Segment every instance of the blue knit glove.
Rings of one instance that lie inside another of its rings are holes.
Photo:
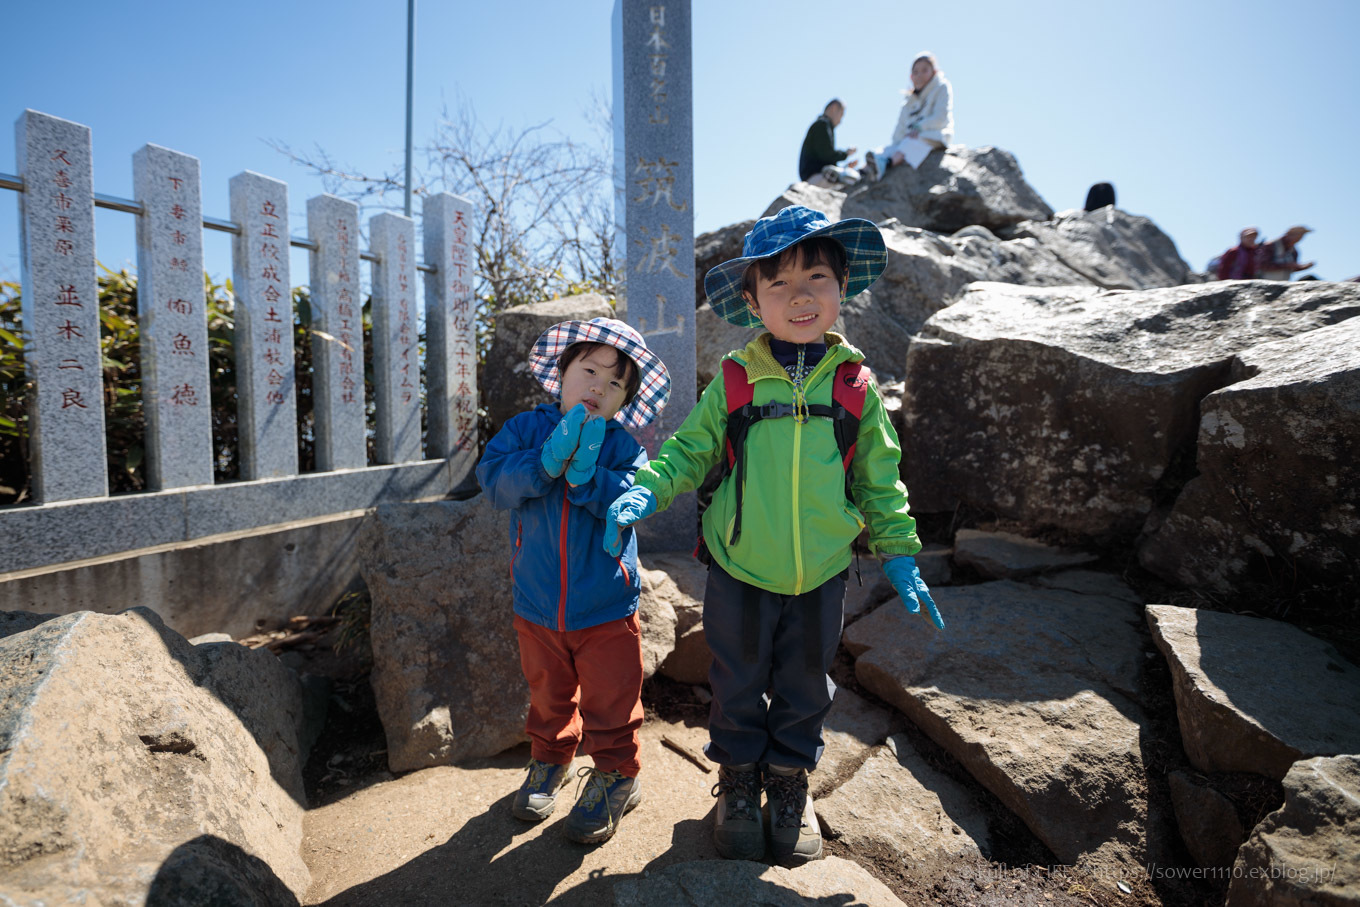
[[[887,558],[881,567],[910,613],[920,612],[922,601],[925,605],[928,617],[941,631],[945,626],[927,586],[921,577],[915,561],[911,556],[900,555]]]
[[[592,478],[596,470],[596,465],[606,432],[606,421],[598,416],[590,416],[581,428],[579,444],[571,458],[565,474],[569,484],[575,486],[584,484]]]
[[[584,404],[578,404],[565,414],[543,445],[541,452],[541,462],[546,472],[555,479],[562,475],[578,445],[582,426],[587,416],[587,411]]]
[[[607,513],[604,541],[605,550],[613,557],[618,557],[622,550],[621,530],[654,513],[657,505],[657,499],[654,493],[643,486],[635,485],[615,500],[610,506]]]

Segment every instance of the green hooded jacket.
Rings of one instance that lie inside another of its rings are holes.
[[[847,568],[852,557],[851,545],[867,523],[872,553],[914,555],[921,547],[899,475],[900,446],[874,381],[869,384],[853,462],[852,502],[845,499],[844,473],[830,418],[814,417],[802,426],[789,417],[757,422],[747,435],[742,531],[736,545],[728,546],[735,509],[734,476],[727,475],[703,517],[703,536],[713,558],[727,573],[745,583],[780,594],[799,594],[817,587]],[[656,494],[658,511],[666,509],[676,495],[695,489],[724,454],[728,406],[721,372],[707,387],[695,408],[649,464],[639,469],[634,481]],[[753,403],[793,402],[793,382],[771,352],[767,332],[726,357],[741,362],[754,386]],[[831,405],[833,373],[842,361],[862,361],[863,355],[837,334],[827,333],[828,351],[803,384],[808,404]]]

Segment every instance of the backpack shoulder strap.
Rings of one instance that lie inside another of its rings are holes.
[[[834,419],[836,439],[846,477],[846,498],[851,499],[850,490],[852,482],[851,471],[859,429],[872,373],[862,362],[848,361],[838,365],[834,378],[832,392],[833,403],[845,409],[846,417]]]
[[[740,362],[729,358],[721,362],[728,418],[726,445],[726,460],[729,471],[735,467],[738,451],[732,441],[744,438],[747,419],[742,413],[743,407],[753,402],[754,388],[750,382],[745,368]]]

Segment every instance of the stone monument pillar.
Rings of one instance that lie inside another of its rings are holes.
[[[695,337],[691,17],[689,0],[617,0],[613,16],[613,34],[616,218],[618,222],[628,321],[644,335],[649,346],[666,364],[672,380],[671,398],[661,418],[636,435],[652,456],[694,407],[696,390]],[[698,532],[696,498],[690,493],[679,496],[668,510],[639,523],[639,544],[644,551],[692,549]]]
[[[91,131],[88,127],[27,109],[16,122],[16,160],[25,185],[19,203],[23,324],[26,335],[25,370],[33,388],[28,405],[32,474],[36,501],[46,503],[104,496],[108,493],[99,314],[95,266]]]
[[[417,342],[415,228],[411,218],[384,212],[370,219],[370,246],[380,260],[374,265],[372,283],[372,310],[377,461],[384,464],[420,461],[422,457],[419,350]]]
[[[362,299],[360,287],[358,206],[353,202],[327,194],[309,199],[307,206],[308,235],[319,247],[310,257],[310,271],[313,383],[312,394],[316,433],[316,465],[319,472],[367,466]]]
[[[233,239],[233,286],[236,299],[234,340],[238,402],[239,460],[242,480],[292,476],[298,471],[298,436],[293,334],[294,321],[289,268],[289,225],[286,183],[247,170],[229,180],[229,201],[232,218],[242,229]]]
[[[209,373],[209,355],[204,275],[200,166],[197,158],[148,143],[133,156],[135,193],[144,211],[138,221],[138,310],[146,439],[148,483],[153,491],[212,483],[214,458]]]

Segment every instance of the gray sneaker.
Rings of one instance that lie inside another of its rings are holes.
[[[874,151],[870,150],[865,152],[865,160],[866,166],[862,172],[863,176],[867,177],[868,181],[873,182],[877,181],[880,177],[880,173],[878,167],[877,155]]]
[[[604,842],[616,833],[620,819],[640,803],[641,793],[638,779],[625,777],[619,771],[603,772],[593,767],[584,767],[577,774],[585,781],[577,800],[564,823],[567,837],[579,843],[591,844]]]
[[[764,856],[765,847],[764,827],[760,811],[761,791],[759,771],[754,763],[720,767],[718,781],[711,792],[718,800],[715,811],[714,842],[719,853],[724,859],[759,860]]]
[[[568,781],[570,764],[554,764],[531,759],[527,767],[528,773],[513,802],[512,812],[515,817],[527,821],[536,822],[547,818],[554,811],[557,792]]]
[[[821,858],[823,853],[822,840],[812,801],[808,794],[808,778],[806,769],[793,769],[770,765],[765,778],[765,790],[768,800],[771,827],[770,832],[772,852],[777,863],[784,866],[795,866]]]

